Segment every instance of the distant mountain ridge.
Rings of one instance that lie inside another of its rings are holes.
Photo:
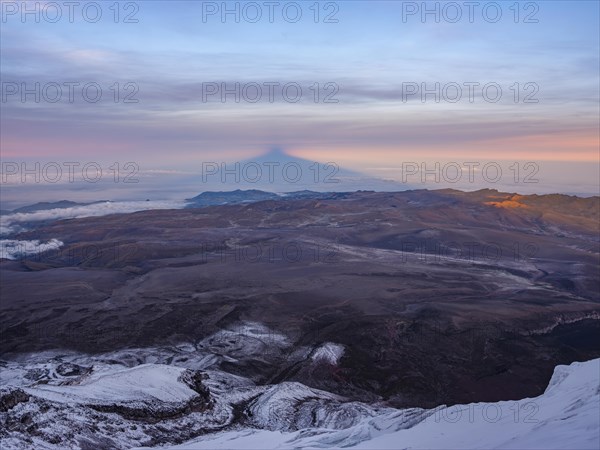
[[[238,189],[233,191],[206,191],[192,198],[186,199],[188,203],[188,208],[192,208],[230,204],[250,203],[268,200],[303,199],[332,198],[337,194],[325,192],[326,193],[305,190],[280,194],[255,189],[247,190],[242,190]]]
[[[66,200],[60,200],[62,201],[50,202],[38,202],[34,204],[25,206],[11,210],[3,210],[1,214],[29,213],[46,210],[57,209],[63,209],[80,206],[86,206],[95,204],[105,202],[104,200],[96,201],[92,202],[82,203]]]
[[[210,206],[229,204],[233,204],[275,199],[279,198],[278,194],[268,192],[259,190],[242,190],[238,189],[233,191],[207,191],[187,200],[193,207]]]

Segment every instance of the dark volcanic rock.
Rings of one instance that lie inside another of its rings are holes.
[[[0,388],[0,412],[6,412],[13,408],[20,403],[29,401],[30,396],[22,390],[17,388]]]
[[[68,363],[62,363],[56,367],[56,372],[63,376],[73,376],[80,375],[90,369],[86,369],[76,364]]]
[[[179,378],[179,380],[189,386],[193,390],[198,393],[200,397],[205,403],[209,404],[211,400],[210,396],[210,392],[208,388],[203,384],[203,380],[208,379],[208,376],[200,371],[196,371],[187,369],[189,370],[184,371]]]

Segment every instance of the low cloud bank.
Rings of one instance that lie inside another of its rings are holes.
[[[24,230],[23,225],[32,222],[99,216],[121,213],[130,213],[138,211],[158,209],[179,209],[184,208],[187,203],[182,200],[166,200],[162,201],[135,201],[113,202],[104,202],[65,208],[59,208],[43,210],[29,213],[16,213],[3,215],[0,219],[0,235],[6,235],[19,232]]]
[[[64,243],[56,239],[52,239],[49,241],[44,243],[38,240],[20,240],[4,239],[0,241],[0,258],[14,260],[24,256],[42,253],[51,250],[55,250],[63,246]]]

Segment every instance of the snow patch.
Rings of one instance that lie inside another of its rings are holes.
[[[92,372],[92,374],[68,385],[59,385],[39,384],[33,387],[24,388],[24,391],[31,395],[57,402],[69,403],[73,402],[87,404],[99,403],[144,401],[149,400],[163,402],[183,402],[189,400],[197,394],[189,386],[177,381],[185,369],[171,366],[147,364],[132,368],[106,373],[106,371]]]
[[[333,365],[337,365],[339,360],[343,356],[344,352],[344,345],[328,342],[315,349],[310,358],[317,363],[317,361],[326,362]]]

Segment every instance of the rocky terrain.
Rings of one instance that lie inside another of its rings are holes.
[[[59,411],[61,398],[69,398],[97,419],[83,420],[86,428],[105,422],[126,428],[120,446],[175,444],[232,423],[268,430],[295,430],[306,426],[329,427],[330,415],[320,416],[324,404],[333,404],[346,428],[381,408],[431,409],[443,405],[504,401],[540,396],[547,387],[555,366],[600,357],[599,197],[584,199],[560,195],[523,196],[486,190],[469,193],[443,190],[388,193],[367,192],[303,195],[242,203],[231,204],[50,221],[9,236],[14,240],[60,241],[60,248],[0,262],[1,296],[0,320],[3,386],[18,386],[2,394],[1,408],[12,411],[21,404],[35,405],[41,411]],[[177,380],[176,404],[155,405],[151,383],[144,382],[132,405],[117,404],[97,393],[140,375],[153,365],[150,378]],[[17,432],[51,444],[40,424],[26,432],[21,425],[30,421],[11,412],[4,421],[18,420]],[[192,416],[203,426],[187,427],[175,421],[160,431],[162,418]],[[128,428],[141,415],[154,422],[133,438]],[[214,392],[225,392],[232,382],[240,402],[221,401]],[[285,413],[290,397],[308,399]],[[89,432],[71,436],[68,445],[86,447],[79,438]],[[101,441],[89,443],[90,448],[103,448]],[[339,407],[354,402],[362,406]]]
[[[447,407],[396,409],[379,403],[366,404],[295,382],[259,385],[248,379],[214,368],[216,361],[227,354],[211,354],[202,346],[183,344],[176,347],[136,349],[95,355],[49,352],[28,355],[20,360],[3,363],[0,396],[0,440],[6,449],[52,449],[75,448],[87,449],[154,448],[192,449],[239,448],[446,448],[450,445],[454,448],[596,448],[600,440],[600,419],[598,415],[600,359],[558,367],[544,393],[538,397],[495,403],[477,403]],[[265,328],[257,324],[243,324],[254,335],[252,339],[245,335],[243,344],[252,347],[252,340],[267,346]],[[227,343],[232,337],[221,334],[209,337],[211,342]],[[249,348],[251,357],[261,357]],[[313,358],[314,366],[323,363]]]

